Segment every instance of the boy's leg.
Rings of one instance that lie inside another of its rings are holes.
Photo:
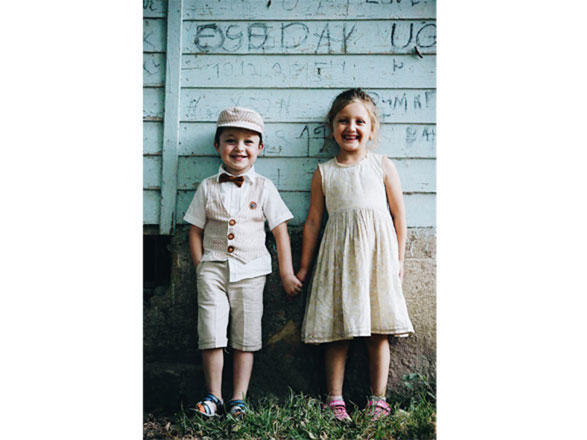
[[[202,353],[202,358],[206,389],[208,393],[212,394],[222,403],[222,373],[224,361],[223,347],[227,346],[226,330],[228,326],[229,312],[229,303],[225,286],[228,282],[228,264],[224,262],[201,262],[197,272],[198,304],[198,345]]]
[[[242,400],[246,395],[252,371],[254,357],[253,352],[261,349],[262,343],[261,323],[263,311],[263,290],[265,285],[266,277],[261,276],[230,283],[228,298],[230,302],[230,344],[233,349],[233,396],[231,400]]]
[[[202,350],[202,356],[205,379],[206,390],[221,400],[222,393],[221,390],[223,365],[224,361],[223,349],[221,348]]]
[[[327,391],[329,397],[341,397],[342,393],[346,359],[350,341],[346,340],[328,343],[325,348],[325,358],[326,380]]]
[[[388,335],[373,334],[366,340],[369,362],[371,393],[377,396],[385,396],[386,392],[389,372],[390,360],[390,350],[389,346]]]
[[[253,352],[247,352],[234,349],[233,354],[233,395],[231,400],[243,400],[246,396],[252,371],[254,355]]]

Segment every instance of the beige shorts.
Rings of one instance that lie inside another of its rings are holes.
[[[266,275],[230,283],[229,278],[228,262],[204,261],[197,266],[198,340],[198,346],[200,350],[226,347],[229,339],[231,348],[243,351],[256,351],[262,348],[262,338],[261,323],[263,311],[263,290],[265,285]],[[227,339],[227,327],[230,335]]]

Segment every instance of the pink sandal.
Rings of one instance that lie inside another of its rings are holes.
[[[383,416],[389,416],[391,412],[391,407],[386,401],[382,400],[369,400],[366,409],[371,417],[373,421],[378,419]]]
[[[348,422],[353,421],[347,412],[346,407],[344,400],[334,400],[329,402],[325,405],[323,405],[324,408],[328,407],[333,413],[335,419],[342,422]]]

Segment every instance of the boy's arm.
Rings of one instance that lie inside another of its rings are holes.
[[[322,189],[322,180],[319,168],[317,168],[313,176],[311,186],[311,195],[310,206],[306,220],[304,224],[302,244],[302,250],[300,268],[296,275],[299,280],[303,282],[307,275],[312,263],[320,231],[322,219],[324,211],[324,195]]]
[[[272,232],[275,238],[278,256],[279,268],[282,284],[288,296],[293,296],[298,294],[301,290],[302,284],[296,277],[294,274],[292,261],[290,240],[286,222],[282,222],[273,229]]]
[[[393,162],[388,158],[385,155],[383,159],[384,181],[388,203],[396,232],[398,243],[398,257],[400,265],[400,272],[399,274],[400,280],[403,280],[404,270],[404,262],[407,234],[407,227],[404,202],[399,175]]]
[[[203,252],[203,239],[202,241],[203,233],[203,229],[200,228],[193,225],[191,225],[189,233],[189,245],[194,267],[198,265],[202,258]]]

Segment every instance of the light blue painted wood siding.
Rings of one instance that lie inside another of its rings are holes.
[[[363,87],[375,98],[382,121],[380,144],[377,150],[393,158],[400,174],[406,204],[408,227],[435,227],[436,107],[436,6],[434,1],[402,0],[275,0],[271,2],[250,0],[221,0],[209,1],[183,0],[181,55],[181,87],[179,107],[179,133],[177,143],[177,192],[175,216],[179,224],[200,181],[217,171],[220,161],[212,145],[217,114],[227,106],[238,105],[257,109],[266,122],[265,148],[256,165],[257,171],[273,180],[296,218],[289,224],[303,224],[307,213],[311,176],[318,162],[324,161],[336,154],[336,147],[329,139],[324,119],[334,96],[348,87]],[[158,224],[161,211],[160,179],[163,123],[165,101],[165,66],[166,8],[163,2],[151,1],[145,16],[144,92],[144,152],[145,224]]]

